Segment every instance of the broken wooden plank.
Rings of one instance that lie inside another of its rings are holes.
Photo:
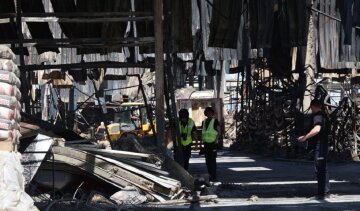
[[[149,176],[144,177],[144,175],[151,175],[146,172],[140,170],[130,166],[131,167],[124,168],[125,164],[115,160],[103,157],[99,155],[96,155],[79,150],[66,147],[53,147],[53,153],[56,155],[62,155],[70,158],[74,158],[89,163],[107,171],[112,173],[112,175],[116,175],[126,181],[140,188],[149,190],[160,193],[167,196],[174,194],[174,190],[179,189],[180,187],[175,187],[164,183],[160,183],[159,181],[155,182],[148,178]],[[136,172],[142,172],[139,174],[135,174],[133,169],[136,169]],[[131,169],[132,171],[128,170]]]
[[[56,154],[54,154],[54,161],[57,162],[62,162],[72,166],[76,167],[85,171],[91,174],[104,181],[109,182],[119,188],[123,188],[126,186],[131,185],[131,183],[126,181],[122,178],[115,175],[111,172],[109,172],[95,165],[85,161],[74,158],[68,156]]]
[[[81,145],[77,145],[76,148],[82,150],[86,151],[91,152],[94,154],[98,154],[106,156],[109,156],[117,158],[124,158],[137,159],[141,159],[152,158],[154,155],[142,153],[138,153],[126,151],[113,150],[109,150],[99,149],[89,148],[85,146]],[[70,146],[68,147],[72,147],[74,146]]]
[[[112,181],[107,180],[107,178],[111,178],[111,172],[109,172],[108,176],[105,177],[101,177],[100,175],[91,174],[83,169],[82,168],[78,168],[78,166],[72,165],[69,164],[69,162],[65,162],[55,158],[54,163],[55,161],[55,171],[63,171],[68,172],[72,174],[75,174],[80,175],[84,177],[88,177],[94,179],[98,179],[114,186],[114,187],[123,188],[117,184],[116,184]],[[39,170],[52,171],[53,169],[52,160],[50,156],[47,156],[47,160],[43,163],[39,169]],[[151,195],[160,202],[165,201],[164,197],[163,197],[158,194],[153,192],[149,192],[150,196]]]
[[[149,189],[154,188],[154,183],[151,182],[127,171],[125,171],[112,164],[109,162],[104,162],[104,160],[96,156],[83,151],[75,150],[70,148],[64,147],[53,147],[53,153],[55,154],[67,156],[86,162],[92,165],[95,165],[104,169],[108,170],[108,171],[118,175],[124,179],[131,181],[132,183],[136,183],[140,185]]]
[[[175,168],[177,170],[172,169],[174,175],[178,174],[176,173],[180,173],[184,176],[178,177],[181,178],[188,183],[187,188],[188,186],[191,190],[193,187],[194,181],[191,175],[175,162],[173,160],[172,162],[168,160],[166,163],[167,163],[168,167],[167,169]],[[92,150],[92,152],[96,152],[98,154],[102,153],[101,154],[105,156],[120,155],[119,159],[120,158],[124,158],[123,156],[124,152],[126,154],[134,154],[139,155],[154,156],[152,155],[140,153],[135,153],[123,151],[107,150],[89,149],[89,151]],[[145,174],[150,177],[148,178],[157,180],[161,179],[162,180],[158,182],[163,182],[167,184],[169,184],[173,186],[177,186],[180,185],[180,182],[171,178],[162,176],[160,177],[154,177],[156,176]],[[142,174],[142,172],[133,172],[135,173]],[[176,164],[178,165],[176,167],[175,163]],[[83,149],[86,150],[88,149]]]
[[[123,162],[130,165],[149,171],[153,173],[160,174],[159,177],[161,177],[161,175],[167,176],[171,175],[166,171],[161,170],[161,168],[157,167],[156,166],[156,165],[140,161],[132,159],[120,159],[119,161]],[[119,158],[113,158],[117,160]]]
[[[62,162],[71,165],[88,172],[92,172],[92,176],[93,175],[102,180],[119,188],[123,188],[129,185],[133,185],[148,193],[154,197],[156,199],[161,202],[166,200],[163,197],[156,193],[142,186],[136,185],[138,184],[133,184],[120,176],[96,166],[89,163],[85,161],[80,160],[66,156],[60,155],[55,154],[55,158],[54,156],[56,162]]]
[[[158,177],[146,172],[140,170],[134,167],[124,163],[104,157],[102,158],[108,161],[115,163],[121,167],[122,167],[130,171],[139,175],[141,175],[146,178],[150,179],[150,180],[167,188],[170,188],[173,189],[171,190],[176,192],[179,187],[180,189],[181,183],[178,181],[176,182]]]
[[[118,165],[118,166],[123,168],[138,175],[140,175],[145,178],[150,180],[159,185],[158,187],[157,185],[157,190],[168,196],[175,194],[181,186],[180,182],[177,182],[175,183],[171,181],[160,178],[149,173],[141,170],[134,167],[118,161],[100,156],[99,156],[108,161]]]
[[[147,154],[141,153],[137,153],[125,151],[109,150],[100,149],[96,149],[96,147],[88,147],[88,145],[80,145],[75,144],[77,145],[68,145],[68,147],[70,147],[90,152],[108,157],[125,163],[142,169],[150,171],[154,173],[159,174],[166,176],[169,176],[169,173],[165,171],[161,170],[161,167],[158,167],[154,164],[149,163],[141,161],[139,160],[143,160],[145,159],[154,157],[154,155]]]
[[[35,136],[37,135],[39,131],[39,127],[36,125],[31,124],[23,122],[20,122],[20,129],[21,139],[23,139]]]

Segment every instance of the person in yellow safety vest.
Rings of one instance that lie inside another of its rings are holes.
[[[221,130],[219,122],[216,118],[214,109],[211,107],[207,107],[204,112],[204,114],[207,118],[202,123],[202,140],[204,147],[204,152],[206,161],[206,165],[210,176],[209,180],[213,182],[217,180],[216,177],[216,171],[217,167],[216,166],[217,146],[218,138],[221,132]]]
[[[196,129],[196,127],[194,121],[190,118],[189,117],[189,112],[185,109],[181,109],[179,112],[179,118],[181,141],[184,163],[184,169],[188,171],[190,156],[191,158],[191,152],[192,142],[195,135]]]

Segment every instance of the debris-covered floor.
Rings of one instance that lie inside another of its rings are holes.
[[[40,210],[115,210],[120,208],[133,209],[186,205],[185,207],[189,207],[191,203],[191,192],[194,182],[192,177],[173,160],[151,148],[151,140],[146,140],[149,145],[141,144],[136,139],[129,142],[128,147],[138,143],[137,148],[132,147],[135,152],[103,149],[101,144],[87,140],[74,140],[66,141],[61,138],[55,138],[40,133],[36,136],[23,141],[22,153],[24,154],[22,161],[26,185],[26,191],[33,199]]]
[[[331,197],[324,200],[317,200],[314,196],[317,191],[313,162],[309,159],[287,159],[262,156],[235,151],[223,150],[218,151],[217,182],[208,184],[205,158],[194,150],[190,161],[189,174],[170,158],[161,154],[152,148],[151,140],[146,140],[147,144],[143,144],[141,139],[128,142],[139,146],[130,151],[118,151],[106,149],[101,149],[101,145],[86,140],[66,141],[39,133],[35,139],[31,138],[31,144],[24,148],[22,164],[24,164],[27,192],[34,200],[37,207],[41,210],[112,210],[116,209],[135,210],[166,210],[170,209],[181,210],[193,209],[224,210],[230,209],[269,210],[300,210],[304,208],[312,210],[337,210],[341,209],[354,210],[360,210],[360,162],[340,162],[333,160],[329,162],[331,189]]]
[[[214,185],[207,188],[207,194],[214,194],[219,197],[213,202],[204,202],[197,206],[193,206],[194,209],[225,210],[232,210],[236,209],[247,210],[302,210],[305,208],[311,210],[360,210],[360,162],[330,162],[329,169],[330,173],[331,191],[332,195],[329,199],[321,200],[316,200],[314,196],[317,190],[316,181],[314,171],[313,162],[308,160],[289,160],[272,158],[227,151],[220,151],[217,158],[218,164],[218,181]],[[198,153],[193,153],[190,162],[190,172],[193,174],[199,174],[206,173],[206,169],[204,157],[199,157]]]

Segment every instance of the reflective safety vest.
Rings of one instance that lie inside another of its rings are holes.
[[[209,143],[214,143],[216,140],[218,133],[214,128],[214,126],[215,118],[212,118],[209,123],[207,127],[206,126],[206,121],[203,121],[202,132],[202,142]]]
[[[183,123],[182,125],[180,121],[180,134],[187,134],[185,141],[181,136],[181,144],[184,146],[186,146],[190,144],[191,142],[192,144],[192,130],[195,124],[193,120],[190,117],[187,124],[185,125],[187,126],[183,126]]]

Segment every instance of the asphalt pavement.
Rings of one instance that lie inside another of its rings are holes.
[[[303,210],[360,210],[360,162],[329,162],[329,170],[331,189],[331,196],[323,200],[319,200],[314,197],[317,191],[317,183],[315,175],[313,162],[308,160],[292,160],[246,154],[238,152],[228,151],[219,151],[217,161],[217,172],[218,182],[213,183],[203,194],[216,194],[219,198],[215,201],[201,203],[192,207],[193,210]],[[205,162],[205,158],[194,151],[190,160],[189,172],[194,175],[205,174],[207,173]]]

